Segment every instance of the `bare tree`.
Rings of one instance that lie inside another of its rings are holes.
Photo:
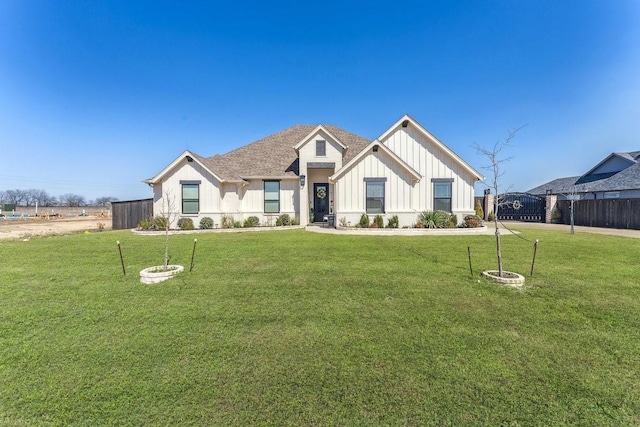
[[[20,189],[16,189],[12,190],[5,190],[5,203],[10,204],[14,204],[18,206],[21,206],[25,204],[27,199],[25,191]]]
[[[78,207],[86,205],[86,201],[85,197],[77,194],[66,193],[60,196],[59,197],[60,202],[64,205],[71,207]]]
[[[118,199],[114,197],[110,196],[105,196],[107,197],[100,197],[96,198],[95,203],[98,206],[108,206],[112,203],[110,202],[118,201]]]
[[[170,191],[165,191],[163,196],[162,209],[160,215],[164,220],[163,224],[164,228],[165,235],[164,252],[164,261],[163,266],[165,272],[168,268],[170,260],[169,249],[169,238],[170,234],[169,232],[171,225],[177,214],[175,210],[175,198]]]
[[[568,200],[570,201],[570,234],[574,234],[574,202],[575,202],[581,199],[581,197],[577,190],[577,186],[575,184],[568,188],[564,188],[561,194]]]
[[[55,197],[50,196],[45,190],[41,189],[30,189],[26,190],[28,197],[27,206],[32,206],[36,204],[36,203],[40,206],[52,206],[55,202]]]
[[[498,218],[499,208],[507,204],[500,192],[500,180],[504,173],[502,169],[502,164],[508,161],[513,157],[503,157],[503,152],[509,145],[511,141],[515,136],[518,131],[527,125],[523,125],[518,128],[510,130],[504,140],[496,142],[491,149],[484,148],[475,143],[474,147],[478,153],[486,157],[489,161],[489,165],[483,167],[491,172],[491,183],[487,186],[494,191],[494,219],[496,242],[496,246],[498,266],[498,273],[501,278],[503,275],[503,269],[501,247],[500,232],[498,224]]]

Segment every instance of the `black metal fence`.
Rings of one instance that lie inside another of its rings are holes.
[[[509,220],[531,222],[544,222],[545,216],[546,198],[535,195],[526,193],[508,193],[500,196],[500,207],[498,211],[498,220]]]
[[[623,229],[640,229],[640,199],[598,199],[594,200],[584,200],[574,201],[574,225]],[[561,213],[561,223],[570,224],[570,209],[571,201],[559,200],[557,206]]]
[[[141,199],[143,200],[124,201],[112,202],[112,229],[116,230],[123,229],[130,229],[134,228],[139,224],[141,220],[148,219],[153,216],[153,199]]]

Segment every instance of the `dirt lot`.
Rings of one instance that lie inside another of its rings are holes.
[[[112,225],[111,218],[101,218],[93,216],[85,217],[61,218],[49,219],[41,218],[19,219],[10,220],[2,218],[0,220],[0,240],[7,239],[25,239],[34,236],[65,234],[88,231],[96,231],[100,228],[99,224],[104,224],[104,230],[110,230]]]

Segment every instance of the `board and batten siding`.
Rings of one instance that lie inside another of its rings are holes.
[[[382,142],[423,177],[415,187],[412,207],[417,211],[433,210],[433,184],[432,179],[453,179],[452,190],[452,212],[458,214],[474,213],[474,191],[475,177],[464,168],[459,162],[412,127],[400,128],[391,134]]]
[[[161,185],[154,185],[154,203],[153,210],[156,215],[160,215],[167,210],[166,203],[164,197],[168,194],[174,206],[174,214],[178,217],[187,216],[191,217],[195,216],[199,217],[210,216],[219,211],[221,202],[219,183],[213,176],[196,162],[189,162],[184,158],[173,170],[169,172]],[[200,183],[199,190],[199,215],[182,215],[182,187],[180,183],[184,181],[192,181]],[[197,226],[197,221],[193,221]]]
[[[233,183],[222,183],[222,192],[221,213],[234,213],[239,212],[241,207],[240,195],[241,189],[239,184]]]
[[[391,214],[405,212],[410,210],[413,184],[411,175],[396,162],[382,152],[372,152],[355,164],[337,180],[336,189],[337,208],[340,214],[361,214],[366,212],[366,193],[365,178],[385,178],[385,214]]]
[[[242,188],[243,192],[239,210],[245,219],[249,216],[257,216],[262,219],[265,215],[264,210],[264,181],[269,179],[251,179],[249,183]],[[286,213],[293,217],[299,215],[298,209],[299,201],[299,181],[297,177],[294,179],[272,179],[280,182],[280,214]],[[266,214],[272,216],[278,214]]]

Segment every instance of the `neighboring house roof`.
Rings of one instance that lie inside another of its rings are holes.
[[[527,191],[530,193],[539,195],[546,194],[547,190],[550,190],[552,194],[562,194],[570,192],[574,190],[579,193],[603,192],[640,189],[640,151],[635,151],[626,153],[613,153],[606,158],[584,175],[576,177],[571,177],[556,179]],[[590,173],[613,157],[619,157],[629,161],[631,165],[621,170],[603,173],[594,174]]]

